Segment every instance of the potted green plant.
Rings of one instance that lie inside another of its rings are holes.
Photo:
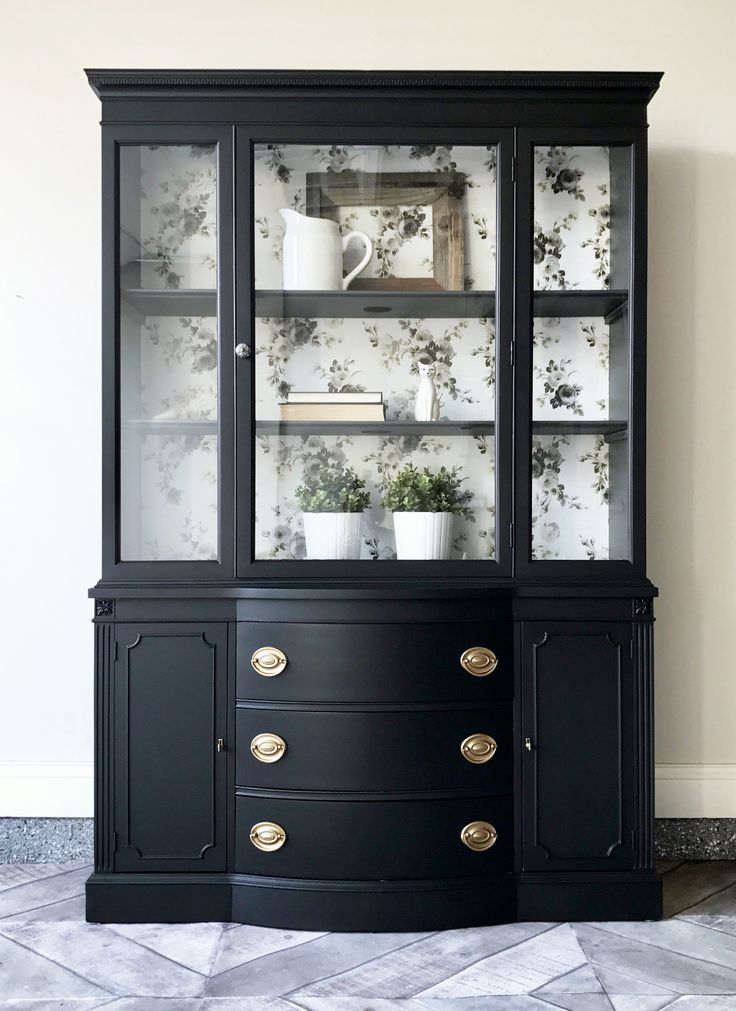
[[[456,515],[465,515],[473,493],[461,490],[462,478],[455,467],[451,471],[443,466],[435,473],[428,468],[418,469],[412,464],[408,464],[389,480],[385,488],[382,503],[385,508],[393,513],[397,555],[398,559],[445,559],[450,557],[453,522]]]
[[[360,557],[360,530],[362,513],[370,505],[370,496],[363,481],[352,468],[335,465],[325,465],[306,472],[302,483],[296,490],[296,495],[303,514],[307,559],[355,559]]]

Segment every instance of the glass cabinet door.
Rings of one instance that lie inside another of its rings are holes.
[[[210,561],[219,559],[218,528],[218,172],[217,145],[209,143],[175,144],[124,144],[119,147],[118,253],[119,259],[119,560],[123,562]]]
[[[253,148],[255,305],[254,310],[255,390],[255,512],[253,557],[254,561],[492,561],[497,559],[496,484],[497,145],[379,145],[335,143],[254,144]]]
[[[526,150],[531,163],[526,182],[532,191],[532,216],[525,246],[531,261],[526,271],[532,282],[528,364],[530,369],[531,425],[529,471],[532,561],[631,561],[631,451],[630,428],[633,145],[535,142]]]

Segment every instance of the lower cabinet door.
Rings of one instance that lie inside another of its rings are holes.
[[[225,826],[226,750],[218,750],[218,739],[226,737],[227,629],[226,624],[117,624],[115,633],[114,756],[116,849],[114,866],[116,871],[224,871],[226,864]]]
[[[525,622],[522,628],[522,718],[521,763],[523,790],[522,850],[524,870],[623,870],[634,866],[637,730],[630,623]]]
[[[256,796],[241,794],[236,797],[236,839],[235,872],[278,877],[349,880],[404,880],[484,876],[512,870],[513,855],[512,797],[482,797],[442,800],[322,800]]]

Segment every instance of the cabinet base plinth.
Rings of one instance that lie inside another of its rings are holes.
[[[382,882],[348,882],[261,878],[234,875],[92,874],[86,888],[88,922],[240,922],[259,926],[301,930],[389,932],[448,929],[526,920],[657,919],[662,915],[662,880],[652,873],[622,874],[505,875],[469,880]]]
[[[176,875],[93,875],[86,882],[86,921],[96,923],[140,923],[149,922],[172,923],[199,922],[230,922],[232,901],[230,884],[217,875],[190,876]]]
[[[559,873],[545,872],[519,875],[515,884],[517,916],[518,921],[559,920],[633,920],[660,919],[662,915],[662,879],[654,872]]]

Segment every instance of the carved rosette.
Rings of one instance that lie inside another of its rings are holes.
[[[653,612],[652,602],[651,598],[633,599],[633,617],[651,617]]]
[[[112,617],[114,614],[114,601],[107,599],[95,599],[95,617]]]

